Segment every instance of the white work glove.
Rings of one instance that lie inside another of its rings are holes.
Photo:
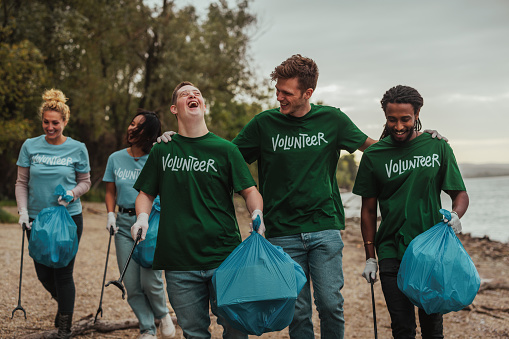
[[[261,210],[255,209],[257,210],[254,210],[251,217],[252,221],[252,223],[250,223],[250,234],[253,230],[253,225],[255,220],[259,215],[260,219],[260,224],[257,231],[260,235],[263,235],[264,234],[266,229],[265,228],[263,217],[263,214]]]
[[[442,140],[442,139],[447,142],[448,142],[448,138],[445,138],[447,137],[440,135],[438,131],[429,129],[426,129],[422,132],[430,134],[432,138],[436,138],[440,140]]]
[[[378,269],[377,260],[374,258],[369,258],[366,262],[365,268],[362,274],[362,276],[368,281],[366,282],[370,283],[372,279],[374,283],[378,280],[376,274],[376,273]]]
[[[157,143],[161,143],[162,142],[167,143],[173,139],[170,137],[177,133],[173,131],[166,131],[160,136],[156,138]]]
[[[449,226],[453,229],[455,233],[459,233],[462,231],[462,227],[461,222],[459,217],[455,211],[452,211],[451,214],[451,220],[446,219],[444,215],[444,221],[447,222]]]
[[[148,225],[149,215],[146,213],[141,213],[137,216],[137,220],[135,223],[131,228],[131,233],[132,237],[136,242],[137,234],[141,228],[142,232],[140,240],[141,241],[145,240],[146,234],[148,229]]]
[[[66,207],[68,206],[70,202],[66,201],[62,195],[58,197],[58,204],[63,206]],[[67,190],[66,193],[66,195],[69,195],[73,197],[71,201],[75,200],[74,199],[74,194],[71,190]]]
[[[108,212],[107,219],[107,224],[106,228],[108,232],[110,232],[110,228],[113,229],[115,235],[117,233],[118,229],[118,228],[116,225],[116,219],[115,212]]]
[[[31,222],[29,222],[29,217],[28,212],[26,208],[20,208],[19,212],[19,225],[22,227],[24,223],[26,227],[26,229],[30,230],[31,228]]]

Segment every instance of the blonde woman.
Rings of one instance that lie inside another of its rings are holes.
[[[63,132],[69,121],[70,111],[66,103],[67,99],[60,90],[51,89],[44,92],[43,99],[39,112],[44,133],[38,137],[27,139],[22,146],[17,163],[18,173],[15,190],[20,226],[25,224],[27,228],[27,236],[30,241],[30,234],[31,224],[41,210],[47,207],[62,205],[66,207],[77,226],[78,239],[80,239],[83,229],[82,207],[79,197],[87,192],[91,186],[89,158],[85,144],[64,136]],[[67,266],[62,268],[52,268],[34,261],[36,272],[39,279],[44,287],[58,303],[58,309],[54,324],[58,329],[58,338],[70,338],[75,298],[75,286],[73,278],[74,257]],[[58,183],[68,190],[67,195],[73,195],[73,200],[69,203],[60,198],[54,200],[53,193]]]

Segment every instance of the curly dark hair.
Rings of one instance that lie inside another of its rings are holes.
[[[318,68],[316,64],[312,59],[296,54],[287,59],[274,69],[270,76],[271,80],[275,81],[278,79],[285,79],[298,78],[299,88],[303,93],[309,88],[315,90],[319,74]]]
[[[416,114],[423,105],[423,99],[419,92],[415,89],[409,86],[397,85],[386,91],[381,101],[382,108],[385,113],[388,103],[408,103],[412,105],[414,109],[414,114]],[[415,120],[414,129],[416,131],[421,131],[422,125],[419,118]],[[389,135],[385,125],[380,140],[381,140]]]
[[[132,139],[135,140],[134,144],[140,147],[147,155],[150,151],[154,142],[156,141],[157,137],[162,134],[161,129],[161,123],[158,116],[155,112],[144,110],[146,109],[139,108],[136,114],[131,121],[131,122],[138,116],[142,115],[146,119],[131,132]],[[129,146],[133,146],[133,143],[129,142],[129,132],[126,132],[126,141]]]

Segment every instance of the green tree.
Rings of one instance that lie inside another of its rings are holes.
[[[89,151],[92,169],[92,179],[95,184],[100,183],[108,155],[121,148],[128,124],[137,108],[141,107],[159,112],[164,129],[176,129],[176,120],[169,112],[171,92],[178,81],[189,80],[199,86],[207,100],[209,128],[215,133],[231,140],[253,115],[260,111],[266,97],[266,85],[253,76],[247,51],[250,43],[250,34],[257,20],[249,11],[249,0],[239,1],[231,8],[225,0],[210,3],[206,14],[201,19],[193,6],[178,8],[174,1],[162,0],[157,8],[147,7],[142,0],[105,1],[89,0],[4,0],[1,4],[0,20],[2,24],[0,43],[6,46],[2,53],[18,60],[11,51],[22,46],[29,58],[19,66],[18,75],[32,81],[16,81],[14,76],[0,80],[0,102],[1,118],[21,127],[15,132],[17,136],[6,136],[9,141],[39,134],[36,112],[43,89],[49,87],[61,89],[70,100],[71,117],[65,134],[85,143]],[[16,145],[9,156],[10,172],[7,185],[13,186],[14,165],[20,145]]]
[[[346,190],[351,191],[353,187],[358,168],[358,166],[355,160],[355,154],[347,154],[340,157],[337,168],[336,177],[338,182],[338,186],[342,189]]]

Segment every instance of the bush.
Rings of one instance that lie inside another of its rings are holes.
[[[1,208],[0,209],[0,223],[16,223],[18,222],[18,218],[10,213]]]

